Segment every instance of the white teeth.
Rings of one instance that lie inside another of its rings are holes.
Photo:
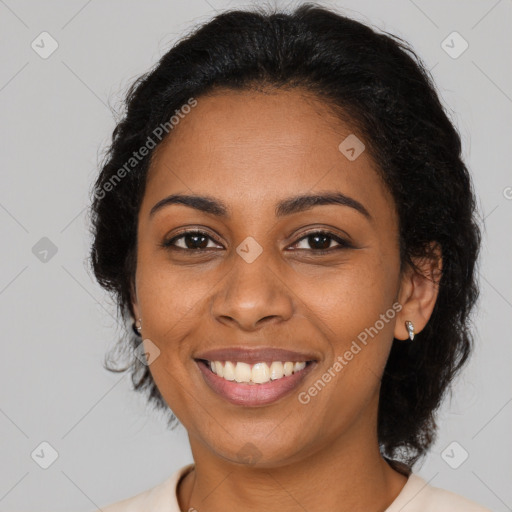
[[[270,375],[271,379],[275,380],[283,377],[284,373],[283,368],[283,364],[280,362],[273,361],[270,367]]]
[[[227,380],[231,381],[235,380],[235,367],[233,363],[229,361],[226,361],[224,365],[223,372],[223,378]]]
[[[293,372],[294,367],[294,363],[292,362],[285,362],[283,367],[284,369],[284,375],[287,376],[291,375]]]
[[[235,380],[238,382],[249,382],[251,379],[251,369],[250,365],[242,362],[238,362],[236,365],[235,372]],[[219,364],[223,364],[221,363],[219,362]]]
[[[306,364],[305,362],[296,362],[294,366],[294,373],[295,373],[305,368]]]
[[[215,361],[214,364],[215,372],[218,376],[223,377],[223,366],[221,362],[217,361]]]
[[[270,370],[266,363],[258,363],[253,366],[252,370],[251,379],[255,383],[264,383],[270,381]]]
[[[223,363],[220,361],[209,361],[208,364],[213,373],[229,381],[235,380],[236,382],[254,384],[262,384],[288,376],[303,370],[306,366],[306,362],[283,362],[275,361],[271,363],[270,367],[264,362],[260,362],[252,365],[242,362],[236,362],[227,361]]]

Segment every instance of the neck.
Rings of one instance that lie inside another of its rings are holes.
[[[338,438],[325,440],[321,448],[298,459],[295,455],[293,462],[261,465],[248,465],[232,462],[213,454],[202,444],[189,435],[195,462],[194,470],[184,477],[178,488],[178,501],[182,511],[192,510],[214,512],[229,510],[243,510],[247,512],[266,510],[278,510],[282,512],[301,510],[315,511],[334,510],[341,512],[384,512],[396,498],[407,481],[407,477],[390,466],[381,455],[375,433],[359,424]]]

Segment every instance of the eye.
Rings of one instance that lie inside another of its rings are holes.
[[[204,250],[211,249],[212,247],[208,247],[208,240],[214,241],[212,237],[208,233],[197,230],[185,231],[162,243],[162,247],[173,249],[180,249],[198,252]],[[182,239],[182,245],[177,245],[176,242],[180,241]]]
[[[328,231],[317,230],[309,233],[293,244],[293,250],[309,250],[317,255],[321,255],[331,253],[336,250],[355,247],[351,243],[336,235]],[[217,243],[208,233],[198,230],[191,230],[182,232],[168,240],[165,241],[160,245],[165,248],[183,250],[190,252],[199,252],[214,248],[208,245],[210,241]],[[302,243],[308,244],[311,248],[304,248],[296,247]],[[337,246],[331,247],[333,241],[337,243]]]
[[[300,250],[309,250],[318,255],[327,254],[337,250],[354,247],[351,243],[336,235],[330,232],[321,230],[311,232],[297,241],[292,247],[296,247],[302,243],[307,244],[313,249],[303,248],[297,248]],[[339,244],[335,247],[331,247],[332,240]]]

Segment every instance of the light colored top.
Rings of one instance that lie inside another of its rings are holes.
[[[478,504],[452,492],[431,486],[421,476],[411,472],[405,485],[397,497],[384,512],[492,512]],[[188,512],[180,510],[177,498],[177,487],[179,480],[192,470],[195,464],[190,464],[181,468],[171,476],[154,487],[129,498],[102,508],[102,512]]]

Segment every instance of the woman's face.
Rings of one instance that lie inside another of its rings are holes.
[[[142,320],[142,335],[148,352],[160,350],[149,368],[163,397],[188,432],[195,458],[200,453],[233,461],[251,461],[269,467],[297,460],[343,441],[348,446],[358,446],[356,440],[375,436],[380,379],[395,335],[400,287],[398,229],[393,199],[378,176],[368,155],[351,135],[351,128],[329,115],[321,101],[294,91],[271,93],[228,91],[198,98],[196,107],[175,126],[169,139],[158,148],[149,173],[145,195],[139,212],[135,312]],[[240,362],[237,379],[246,375],[267,380],[266,368],[255,361],[266,361],[269,372],[273,361],[315,361],[293,375],[279,379],[280,364],[273,365],[275,379],[266,384],[239,383],[213,374],[200,360],[209,350],[232,349],[284,349],[297,354],[259,353],[252,360],[242,351],[214,358]],[[153,207],[170,195],[203,196],[223,206],[204,211],[199,200],[195,207],[170,201],[152,212]],[[309,195],[339,195],[341,202],[300,202],[291,199]],[[178,236],[198,230],[206,234]]]

